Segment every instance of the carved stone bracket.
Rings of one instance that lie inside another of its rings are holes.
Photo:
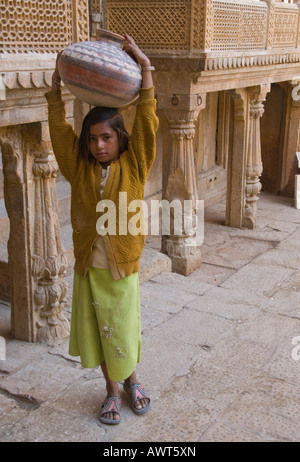
[[[52,69],[48,70],[39,70],[30,72],[25,70],[17,72],[15,71],[9,71],[2,73],[3,84],[4,83],[7,90],[18,89],[44,88],[51,86],[51,81],[53,70]]]

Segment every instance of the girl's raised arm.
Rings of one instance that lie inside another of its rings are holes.
[[[61,79],[59,73],[57,64],[61,53],[59,53],[57,57],[55,70],[52,76],[52,90],[45,95],[48,102],[48,113],[50,134],[53,150],[61,172],[66,179],[71,182],[77,167],[77,149],[78,137],[71,125],[66,122],[65,105],[61,97],[60,86]]]
[[[131,166],[136,165],[141,181],[145,182],[155,157],[155,133],[158,127],[158,119],[156,115],[156,102],[154,98],[154,91],[152,75],[151,71],[153,70],[149,58],[143,53],[130,36],[125,35],[126,42],[122,48],[141,66],[142,72],[142,86],[136,108],[136,114],[129,145],[129,155],[132,154],[132,160],[135,159]]]

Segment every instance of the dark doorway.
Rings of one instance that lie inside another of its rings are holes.
[[[264,104],[265,110],[261,120],[261,148],[263,168],[263,172],[261,178],[262,190],[271,193],[279,193],[280,191],[282,167],[285,126],[286,108],[287,102],[285,89],[281,86],[277,84],[271,84],[271,90],[268,94]]]

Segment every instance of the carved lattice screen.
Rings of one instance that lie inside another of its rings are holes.
[[[90,0],[90,3],[91,13],[100,13],[101,9],[101,1],[99,0]]]
[[[126,33],[135,37],[141,47],[146,50],[185,50],[190,48],[190,28],[191,6],[190,0],[140,1],[130,1],[105,1],[105,19],[106,27],[110,30],[121,34]]]
[[[88,26],[88,0],[4,0],[0,6],[0,52],[17,53],[26,53],[30,52],[43,53],[57,52],[63,48],[70,42],[88,40],[89,33]]]
[[[268,12],[267,4],[263,2],[239,3],[241,2],[227,2],[223,0],[213,0],[213,39],[211,45],[211,49],[215,51],[228,50],[256,50],[265,48],[266,40]]]
[[[272,7],[275,9],[270,12],[272,13],[271,20],[272,18],[273,33],[271,39],[273,47],[292,46],[294,45],[297,39],[297,29],[298,17],[299,15],[295,5],[287,4],[283,3],[279,3]],[[299,24],[299,33],[300,31],[300,22]],[[299,42],[299,35],[298,40],[299,44]]]

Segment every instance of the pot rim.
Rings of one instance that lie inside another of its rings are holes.
[[[111,31],[103,29],[100,29],[98,30],[97,41],[99,41],[103,38],[105,38],[121,44],[125,41],[125,37],[121,35]]]

